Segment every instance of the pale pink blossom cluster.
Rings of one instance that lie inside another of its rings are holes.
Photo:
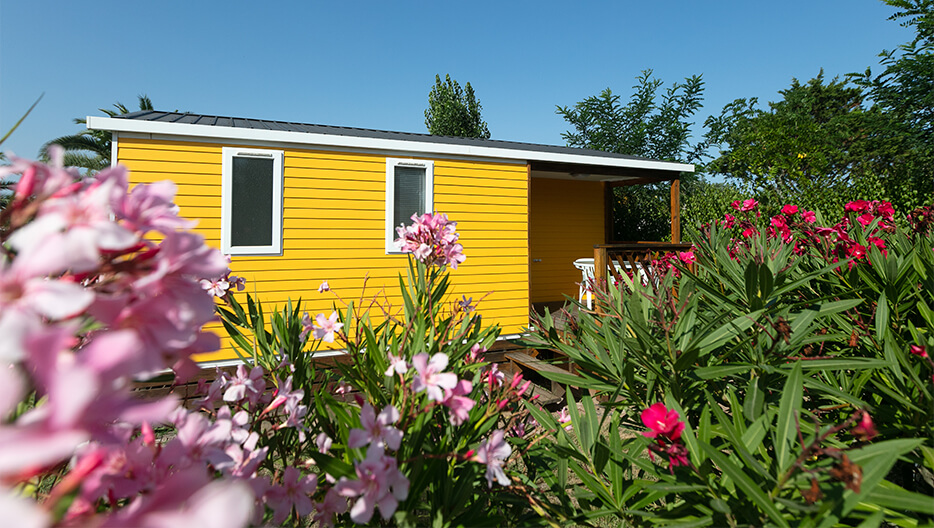
[[[73,524],[134,525],[162,523],[186,515],[192,518],[216,517],[231,525],[245,525],[251,509],[248,486],[241,482],[214,482],[203,461],[224,451],[215,443],[234,429],[233,417],[209,424],[202,417],[178,410],[178,400],[167,398],[145,401],[131,396],[132,379],[172,368],[181,379],[197,371],[191,355],[219,348],[218,336],[202,330],[204,324],[214,319],[214,303],[201,287],[201,279],[227,275],[227,260],[189,229],[193,224],[179,217],[174,202],[175,185],[167,182],[128,189],[127,171],[121,167],[105,170],[89,180],[61,167],[61,151],[52,151],[52,166],[13,158],[11,165],[0,168],[0,178],[19,175],[10,203],[0,212],[0,385],[0,510],[18,512],[4,520],[18,525],[31,519],[38,525],[61,521]],[[70,467],[41,505],[16,499],[11,488],[71,459]],[[162,447],[156,445],[151,424],[174,423],[180,428],[177,438]],[[52,515],[60,498],[74,497],[61,520]],[[34,391],[37,404],[23,411],[17,406]]]
[[[305,340],[308,334],[312,333],[314,338],[330,343],[335,342],[335,334],[343,328],[344,324],[338,321],[339,314],[335,310],[331,315],[326,317],[323,313],[319,313],[313,321],[307,311],[303,316],[302,321],[303,329],[300,335],[300,340]]]
[[[447,214],[439,214],[412,215],[413,224],[406,226],[400,226],[396,228],[399,237],[395,242],[396,246],[403,252],[410,253],[418,260],[428,265],[446,266],[455,269],[467,259],[463,254],[463,247],[458,241],[459,236],[456,232],[456,222],[448,220]]]

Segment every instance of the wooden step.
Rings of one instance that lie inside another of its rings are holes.
[[[531,394],[530,399],[537,395],[539,398],[532,400],[536,403],[543,406],[559,402],[564,398],[564,393],[557,394],[549,390],[534,383],[530,384]]]
[[[526,368],[539,372],[549,372],[563,374],[569,374],[569,371],[558,367],[522,352],[509,352],[504,355],[504,357]]]
[[[569,371],[556,366],[531,356],[523,352],[508,352],[503,356],[508,360],[518,366],[537,372],[547,373],[545,372],[564,374],[569,374]],[[564,392],[564,388],[562,384],[552,380],[549,380],[551,384],[551,392],[559,398],[563,396]]]

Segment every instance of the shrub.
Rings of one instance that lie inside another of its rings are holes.
[[[930,229],[924,225],[931,207],[913,212],[908,231],[895,228],[890,206],[879,202],[848,203],[846,218],[826,227],[818,214],[787,205],[775,217],[762,217],[754,200],[734,203],[735,214],[709,226],[694,242],[694,268],[682,267],[677,258],[664,260],[672,267],[659,283],[597,290],[599,316],[582,310],[577,326],[562,334],[548,315],[535,322],[540,330],[530,338],[531,345],[558,349],[576,363],[578,373],[548,377],[595,392],[604,410],[597,412],[593,396],[580,397],[583,413],[577,412],[571,391],[567,392],[575,438],[546,414],[531,410],[537,419],[555,433],[556,451],[541,453],[556,467],[564,458],[582,483],[572,493],[579,506],[574,515],[597,516],[611,514],[634,524],[826,526],[864,522],[877,526],[883,519],[901,525],[931,522],[934,415],[932,364],[923,354],[934,344],[934,315],[928,303],[934,296],[934,259]]]

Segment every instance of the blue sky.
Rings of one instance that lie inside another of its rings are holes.
[[[640,72],[649,68],[667,84],[701,73],[707,85],[700,121],[737,97],[759,97],[761,102],[777,99],[793,78],[809,80],[823,67],[828,77],[877,66],[877,53],[911,39],[910,32],[886,19],[894,10],[877,0],[687,1],[556,2],[552,1],[397,2],[324,2],[90,1],[0,0],[0,129],[4,134],[40,94],[46,94],[34,112],[0,149],[33,158],[45,140],[81,130],[71,119],[94,114],[117,101],[135,107],[137,94],[149,94],[157,109],[424,133],[424,109],[436,73],[473,85],[493,138],[559,145],[567,124],[555,112],[555,105],[569,105],[609,87],[626,97]]]

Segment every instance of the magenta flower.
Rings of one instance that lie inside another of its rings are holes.
[[[789,216],[796,214],[798,211],[798,206],[794,205],[784,205],[782,209],[781,210],[782,213]]]
[[[650,430],[642,433],[649,438],[656,438],[660,436],[664,437],[673,441],[678,440],[685,426],[676,411],[667,409],[664,404],[659,402],[644,410],[641,414],[642,423]]]
[[[488,481],[488,485],[491,489],[494,479],[502,486],[510,485],[510,481],[503,468],[505,461],[511,454],[511,447],[504,439],[504,430],[496,430],[491,434],[490,438],[479,445],[472,460],[488,465],[485,476]]]
[[[441,402],[445,399],[444,389],[454,389],[458,382],[456,374],[441,372],[448,366],[448,356],[443,353],[436,353],[429,361],[428,353],[420,353],[414,357],[412,363],[417,372],[413,382],[413,389],[416,393],[426,391],[428,398],[434,401]]]
[[[678,252],[679,259],[684,263],[688,264],[696,262],[696,256],[694,252],[689,250],[685,252]]]
[[[816,221],[816,215],[814,211],[803,211],[802,216],[803,220],[808,223],[815,223]]]
[[[865,411],[861,411],[861,416],[858,424],[851,429],[851,433],[860,440],[867,441],[871,440],[878,434],[870,415]]]
[[[734,201],[731,205],[736,210],[742,212],[753,210],[758,204],[757,200],[751,199],[746,199],[742,203],[738,200]]]
[[[850,212],[863,212],[868,210],[870,205],[869,201],[861,200],[856,200],[850,202],[845,205],[845,211]]]
[[[922,358],[928,358],[928,353],[925,346],[910,345],[910,353],[918,356]]]
[[[875,218],[875,216],[870,213],[865,213],[857,217],[857,221],[863,226],[867,226],[872,223]]]
[[[347,444],[349,448],[358,448],[375,441],[393,450],[398,450],[403,436],[403,432],[392,426],[400,417],[398,410],[393,405],[387,405],[377,416],[371,404],[368,402],[361,408],[360,417],[362,429],[351,429]]]

